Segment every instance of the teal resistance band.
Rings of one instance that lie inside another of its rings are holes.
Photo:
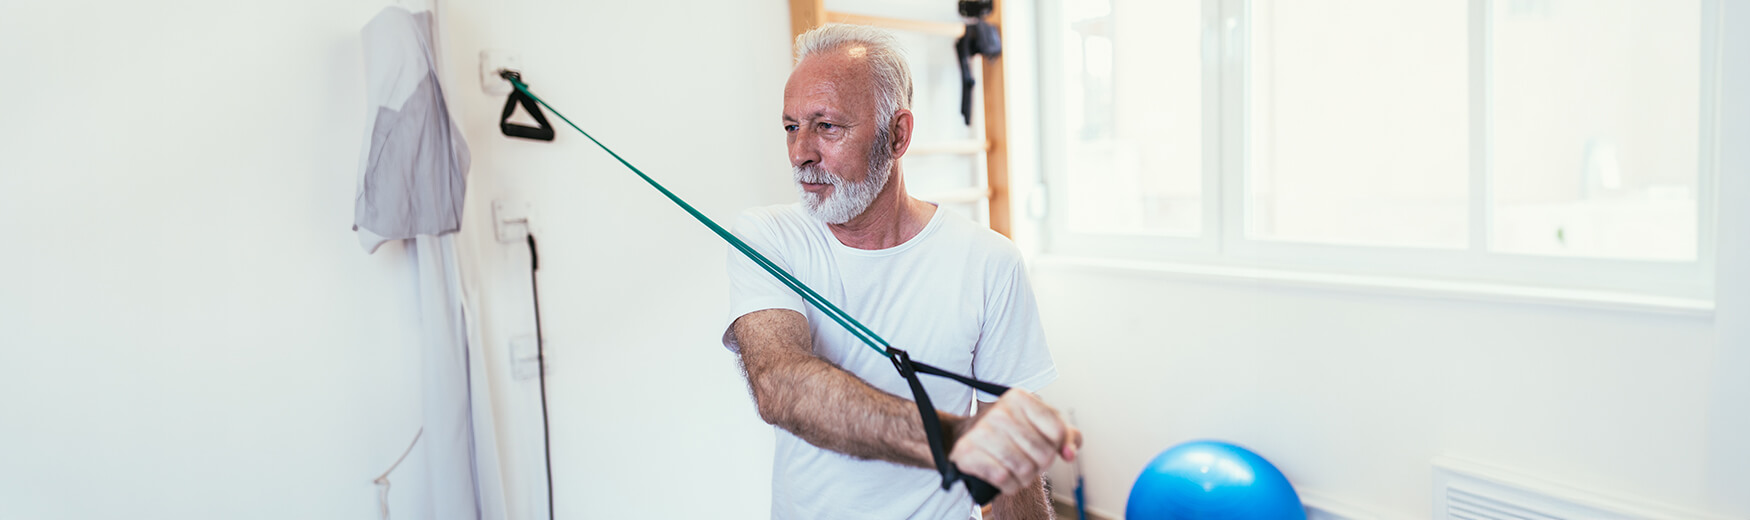
[[[533,100],[568,124],[743,254],[871,348],[891,360],[912,389],[914,400],[918,407],[936,466],[943,479],[942,488],[947,489],[956,481],[963,481],[976,502],[982,505],[988,503],[998,492],[996,488],[977,478],[960,472],[948,459],[942,427],[928,396],[916,374],[923,373],[949,378],[993,395],[1002,395],[1009,387],[978,380],[911,360],[905,351],[894,347],[878,335],[702,213],[610,149],[529,90],[517,72],[505,70],[499,74],[515,87],[511,102],[516,102],[519,95]]]
[[[551,106],[528,90],[527,85],[521,82],[520,77],[507,77],[519,92],[537,102],[583,135],[646,182],[757,264],[842,326],[871,348],[886,357],[893,357],[888,350],[890,344],[851,316],[798,280],[744,242],[706,216],[655,180],[614,152]]]

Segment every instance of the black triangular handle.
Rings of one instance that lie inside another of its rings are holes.
[[[499,123],[502,133],[508,136],[534,140],[551,141],[555,139],[555,130],[544,116],[539,106],[529,97],[520,90],[513,89],[503,108]],[[519,102],[540,126],[532,127],[511,123],[509,120]]]

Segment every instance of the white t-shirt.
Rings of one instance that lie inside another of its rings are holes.
[[[1057,377],[1019,251],[1006,238],[950,211],[939,209],[920,233],[904,243],[884,250],[860,250],[845,245],[797,203],[750,209],[741,214],[732,230],[738,237],[915,360],[978,379],[1035,391]],[[977,518],[971,499],[961,484],[943,492],[936,471],[853,457],[817,447],[778,427],[773,474],[773,519],[952,519]],[[911,400],[910,388],[888,359],[866,345],[732,247],[728,263],[731,292],[731,320],[764,309],[792,309],[806,316],[814,339],[813,352],[881,390]],[[930,375],[919,375],[933,403],[938,410],[962,414],[971,408],[974,390],[958,382]],[[730,330],[722,341],[732,350],[739,348]],[[997,397],[979,393],[979,400],[994,401]]]

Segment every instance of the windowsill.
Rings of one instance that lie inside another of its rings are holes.
[[[1342,291],[1388,296],[1429,298],[1478,302],[1534,305],[1697,318],[1712,318],[1715,306],[1711,300],[1588,290],[1538,287],[1495,283],[1451,281],[1401,277],[1325,273],[1271,268],[1110,259],[1054,254],[1040,254],[1032,260],[1037,269],[1056,269],[1182,280],[1239,283],[1259,283],[1280,287]]]

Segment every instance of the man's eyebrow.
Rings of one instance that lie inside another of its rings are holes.
[[[825,111],[817,111],[804,119],[813,120],[817,120],[828,116]],[[788,114],[783,114],[783,120],[789,122],[801,121],[802,120]]]

